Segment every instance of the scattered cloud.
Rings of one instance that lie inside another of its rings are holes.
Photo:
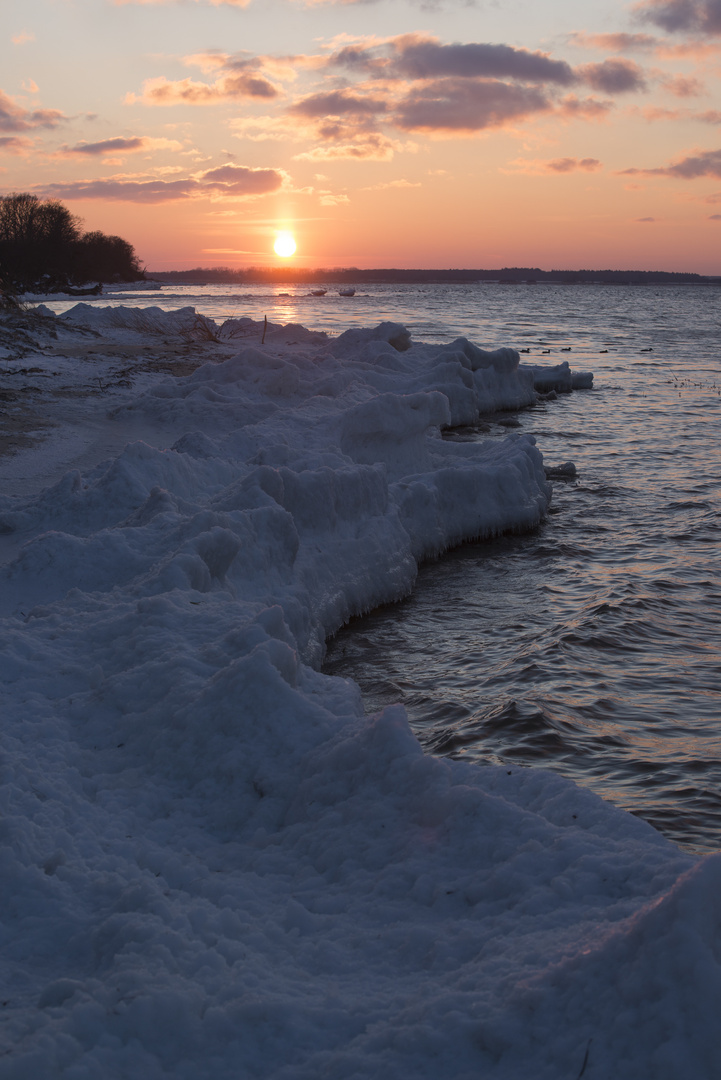
[[[668,166],[646,169],[633,168],[622,171],[620,175],[654,175],[667,176],[682,179],[695,179],[703,177],[721,178],[721,150],[714,150],[710,151],[700,151]]]
[[[399,104],[394,115],[395,124],[403,130],[442,134],[446,133],[475,132],[489,128],[499,127],[524,120],[533,115],[550,111],[552,107],[550,99],[540,89],[509,84],[498,80],[478,80],[444,79],[411,90]]]
[[[554,60],[544,53],[514,48],[508,45],[471,43],[442,45],[435,39],[406,34],[393,42],[395,54],[390,63],[396,73],[412,80],[449,78],[514,79],[522,82],[551,83],[567,86],[575,81],[573,70],[565,61]]]
[[[671,109],[653,106],[647,106],[638,111],[647,122],[668,121],[694,121],[715,126],[721,124],[721,110],[706,110],[699,112],[693,111],[687,108],[681,108]]]
[[[30,130],[36,128],[54,128],[67,118],[59,111],[46,109],[28,110],[18,105],[16,101],[0,90],[0,131],[18,132]]]
[[[244,198],[265,195],[279,190],[288,178],[284,172],[274,169],[257,169],[233,165],[226,165],[200,173],[196,176],[174,180],[120,176],[112,178],[55,183],[43,186],[42,194],[57,198],[71,200],[100,199],[138,203],[157,203],[184,200],[201,197],[217,197]]]
[[[345,91],[333,91],[329,93],[317,93],[301,99],[289,108],[288,113],[310,118],[353,116],[374,116],[387,110],[387,104],[382,98],[360,97]]]
[[[179,151],[183,149],[182,144],[176,140],[171,140],[164,138],[136,137],[116,137],[95,142],[81,142],[73,146],[63,146],[58,153],[62,156],[101,156],[111,153],[120,153],[124,154],[141,151],[160,150]]]
[[[559,103],[558,112],[564,118],[570,120],[600,121],[606,119],[615,105],[611,100],[600,100],[593,98],[581,99],[574,95],[568,95]]]
[[[644,21],[653,23],[669,33],[688,32],[714,35],[721,34],[721,0],[644,0],[634,6],[636,14]]]
[[[125,99],[128,104],[139,102],[152,106],[194,105],[199,106],[213,105],[228,101],[233,101],[245,98],[256,99],[272,99],[278,97],[279,91],[271,82],[263,77],[248,71],[223,75],[211,84],[195,81],[189,78],[181,80],[171,81],[162,76],[144,81],[140,95],[129,93]]]
[[[283,109],[266,116],[243,115],[228,121],[235,137],[258,142],[272,140],[309,140],[312,145],[295,160],[390,160],[396,149],[392,131],[418,132],[431,137],[468,136],[499,128],[512,129],[536,116],[554,113],[562,119],[589,122],[605,119],[614,106],[614,97],[647,90],[646,73],[634,60],[617,56],[576,67],[545,52],[489,43],[442,43],[438,38],[416,32],[387,38],[338,36],[312,55],[270,57],[208,49],[185,57],[183,62],[201,69],[207,77],[173,80],[162,76],[145,81],[139,94],[128,94],[126,102],[160,106],[189,105],[207,106],[243,100],[282,104]],[[679,95],[690,95],[699,85],[691,78],[667,83]],[[646,45],[656,39],[644,34],[614,36],[615,43]],[[301,94],[290,90],[301,72],[316,74],[315,86],[304,84]],[[604,95],[586,97],[570,90],[584,85]]]
[[[380,183],[362,188],[367,191],[377,190],[418,188],[422,187],[421,182],[412,182],[405,179],[398,179]]]
[[[215,190],[222,194],[228,194],[248,196],[265,194],[278,190],[284,182],[285,174],[279,170],[268,168],[252,168],[231,164],[227,164],[207,171],[201,175],[200,182],[205,186],[210,185]]]
[[[637,223],[652,223],[657,220],[653,217],[643,217],[635,219]]]
[[[643,91],[647,89],[647,85],[643,71],[634,61],[616,57],[597,63],[586,64],[577,69],[580,78],[595,90],[609,94],[618,94]]]
[[[551,160],[546,163],[548,170],[557,173],[567,173],[577,171],[593,172],[598,170],[603,167],[599,159],[589,158],[578,159],[565,157],[565,158]]]
[[[35,33],[24,30],[11,37],[11,40],[14,45],[22,45],[35,40]]]
[[[315,146],[311,150],[300,153],[294,156],[294,160],[303,160],[325,162],[337,160],[376,161],[388,161],[392,159],[396,151],[407,147],[380,134],[374,133],[350,142],[333,143]]]
[[[504,44],[474,43],[443,44],[437,38],[417,33],[410,33],[383,41],[369,40],[345,44],[326,60],[329,67],[341,68],[386,79],[433,80],[448,78],[514,79],[521,82],[546,83],[568,86],[577,80],[568,62],[553,59],[546,53],[515,48]]]
[[[112,0],[116,6],[126,6],[131,4],[135,4],[143,6],[156,5],[168,5],[172,3],[178,3],[180,0]],[[220,6],[227,5],[242,8],[248,7],[252,0],[195,0],[195,2],[208,3],[213,6]]]
[[[531,175],[550,174],[567,174],[577,172],[594,172],[599,170],[603,167],[601,162],[594,158],[586,158],[564,157],[559,159],[545,160],[537,159],[533,160],[519,159],[513,162],[514,171]]]
[[[314,69],[325,67],[327,57],[318,55],[288,55],[282,56],[260,55],[256,56],[246,51],[231,53],[210,49],[202,52],[188,55],[183,58],[183,62],[186,66],[195,67],[207,74],[220,70],[229,73],[241,73],[263,75],[270,79],[293,82],[297,80],[300,71],[307,68]]]
[[[259,142],[273,140],[291,140],[306,136],[305,128],[299,125],[297,121],[288,118],[263,115],[264,116],[232,118],[229,122],[229,126],[234,133],[234,138],[245,139]]]
[[[33,140],[22,136],[4,136],[0,138],[0,152],[10,153],[19,155],[28,152],[33,148],[34,144]]]
[[[570,44],[586,49],[593,49],[611,52],[626,52],[653,51],[658,45],[659,39],[651,35],[639,33],[635,34],[623,33],[589,34],[581,32],[577,32],[570,35],[568,39]]]
[[[661,84],[663,88],[678,98],[685,98],[702,96],[706,92],[703,83],[695,77],[690,77],[678,75],[676,76],[665,77],[661,79]]]
[[[688,111],[679,109],[671,109],[653,106],[646,106],[639,112],[648,123],[663,121],[675,121],[688,118]]]
[[[708,220],[715,221],[721,221],[721,214],[714,214],[708,216]]]
[[[114,201],[124,201],[136,203],[157,203],[187,199],[196,194],[199,186],[195,180],[187,179],[174,181],[158,180],[135,180],[106,178],[100,179],[52,183],[41,188],[41,193],[50,197],[71,200],[100,199]]]

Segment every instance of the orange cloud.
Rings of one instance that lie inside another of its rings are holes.
[[[224,75],[211,84],[194,81],[188,78],[183,80],[169,81],[163,76],[145,81],[140,95],[128,94],[125,102],[132,104],[139,101],[147,105],[158,106],[190,105],[205,106],[246,98],[267,100],[278,97],[279,92],[273,84],[266,79],[250,72],[242,72]]]
[[[403,148],[400,144],[380,134],[371,134],[350,142],[342,142],[333,144],[317,146],[308,151],[295,155],[294,160],[325,161],[342,160],[371,161],[388,161],[392,159],[396,150]]]
[[[514,162],[515,171],[531,175],[548,174],[567,174],[580,171],[585,172],[594,172],[599,170],[603,167],[601,162],[594,158],[586,158],[580,159],[572,157],[566,157],[552,160],[528,160],[520,159]]]

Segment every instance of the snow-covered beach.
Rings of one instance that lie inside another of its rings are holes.
[[[486,352],[466,339],[423,346],[393,323],[332,337],[291,325],[241,319],[219,325],[193,313],[76,306],[51,338],[28,341],[23,375],[63,352],[99,380],[98,395],[66,402],[67,414],[86,421],[84,444],[58,429],[10,460],[0,519],[7,558],[3,573],[3,1039],[0,1076],[281,1078],[644,1077],[714,1076],[719,1045],[715,1003],[719,993],[719,858],[692,859],[637,819],[549,772],[476,766],[425,756],[397,705],[368,718],[354,683],[318,674],[325,640],[350,617],[412,590],[419,562],[468,539],[533,527],[547,512],[551,493],[539,447],[522,433],[485,445],[442,440],[439,428],[535,401],[534,378],[511,348]],[[54,483],[23,494],[23,470],[31,462]],[[93,464],[101,434],[118,452]],[[161,371],[184,357],[189,374]]]

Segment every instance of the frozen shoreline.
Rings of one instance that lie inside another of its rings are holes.
[[[486,446],[440,440],[437,428],[534,401],[533,379],[510,349],[486,354],[463,339],[446,346],[411,345],[400,326],[350,332],[332,340],[296,327],[271,327],[261,347],[259,324],[237,319],[219,330],[181,313],[136,315],[79,306],[74,317],[105,354],[150,356],[181,347],[216,358],[184,378],[136,372],[134,389],[118,385],[109,393],[115,424],[166,433],[173,450],[136,442],[85,473],[71,472],[43,492],[3,499],[0,514],[7,540],[25,545],[3,573],[4,785],[4,1075],[339,1077],[577,1077],[588,1054],[587,1076],[644,1077],[712,1076],[718,1041],[712,1003],[719,990],[716,856],[696,862],[642,823],[556,776],[536,770],[477,767],[424,757],[399,706],[366,718],[355,684],[317,674],[325,638],[351,615],[409,591],[419,561],[467,538],[532,526],[545,513],[550,493],[539,451],[529,437],[513,436]]]

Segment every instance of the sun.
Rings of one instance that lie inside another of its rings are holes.
[[[274,245],[274,250],[277,255],[284,258],[289,258],[296,252],[296,243],[292,234],[288,232],[280,232],[277,235]]]

